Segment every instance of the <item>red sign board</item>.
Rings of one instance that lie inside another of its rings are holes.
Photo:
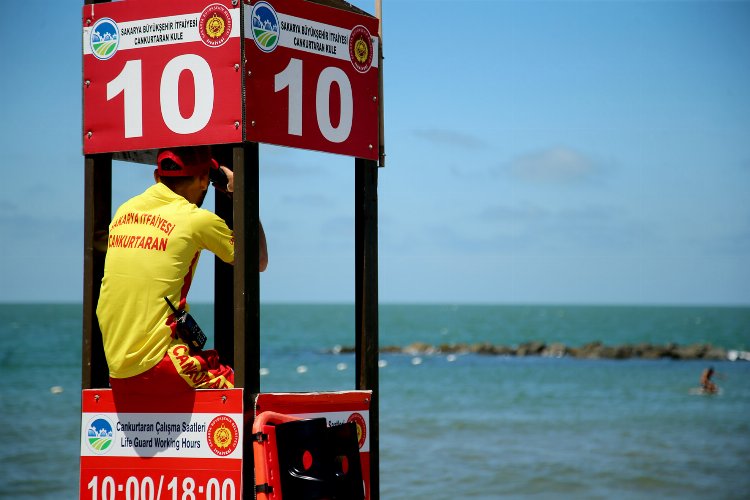
[[[378,53],[378,19],[300,0],[273,0],[233,5],[232,0],[163,0],[158,2],[128,0],[119,2],[87,5],[83,8],[83,63],[84,107],[83,148],[85,154],[146,150],[172,146],[229,143],[252,141],[375,159],[379,150]]]
[[[257,2],[245,8],[245,47],[248,61],[245,75],[248,98],[246,104],[247,140],[323,151],[377,160],[379,147],[378,132],[379,109],[378,94],[378,19],[299,0],[270,0]]]
[[[163,0],[158,2],[128,1],[86,5],[83,9],[83,93],[84,111],[83,148],[85,154],[149,149],[172,146],[240,142],[242,138],[242,94],[240,33],[241,11],[228,0],[209,2],[205,0]]]
[[[179,498],[237,500],[242,498],[243,389],[200,390],[178,398],[128,398],[121,402],[111,390],[83,390],[82,406],[80,481],[80,499],[139,499],[147,500]]]

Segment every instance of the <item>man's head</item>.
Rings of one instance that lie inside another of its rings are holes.
[[[199,146],[197,147],[184,147],[163,149],[159,151],[157,158],[157,168],[154,173],[155,180],[164,184],[176,193],[182,196],[192,203],[201,206],[207,192],[209,181],[209,173],[211,169],[218,169],[218,163],[212,158],[209,146]]]

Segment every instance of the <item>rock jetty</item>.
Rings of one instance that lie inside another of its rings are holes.
[[[723,348],[705,344],[680,345],[673,343],[658,345],[647,343],[628,345],[607,346],[600,342],[592,342],[579,347],[569,347],[562,343],[548,343],[533,341],[512,346],[496,345],[489,343],[459,344],[441,344],[436,346],[421,342],[416,342],[403,347],[395,346],[382,346],[379,352],[413,355],[467,354],[510,356],[568,357],[586,359],[628,359],[633,358],[650,359],[697,360],[750,360],[750,353],[742,351],[729,351]],[[354,353],[354,347],[337,347],[329,351],[335,353]]]

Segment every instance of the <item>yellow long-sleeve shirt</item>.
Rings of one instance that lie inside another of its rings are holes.
[[[207,210],[199,208],[161,183],[157,183],[119,207],[109,227],[108,246],[97,312],[110,374],[114,378],[127,378],[143,373],[161,361],[172,339],[172,313],[164,299],[165,295],[179,308],[187,310],[186,298],[202,249],[208,249],[228,264],[234,262],[234,240],[232,232],[221,218]]]

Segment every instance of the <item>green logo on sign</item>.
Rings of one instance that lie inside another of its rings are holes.
[[[87,443],[90,449],[96,453],[105,453],[112,445],[114,441],[114,436],[112,424],[109,420],[103,417],[99,417],[91,421],[87,430]]]
[[[280,34],[278,17],[272,6],[267,2],[259,2],[253,7],[252,14],[252,24],[254,39],[258,47],[265,52],[270,52],[274,50],[278,44]]]
[[[104,60],[111,58],[117,50],[119,43],[118,28],[115,22],[109,18],[103,18],[95,23],[91,31],[90,40],[91,51],[97,59]]]

